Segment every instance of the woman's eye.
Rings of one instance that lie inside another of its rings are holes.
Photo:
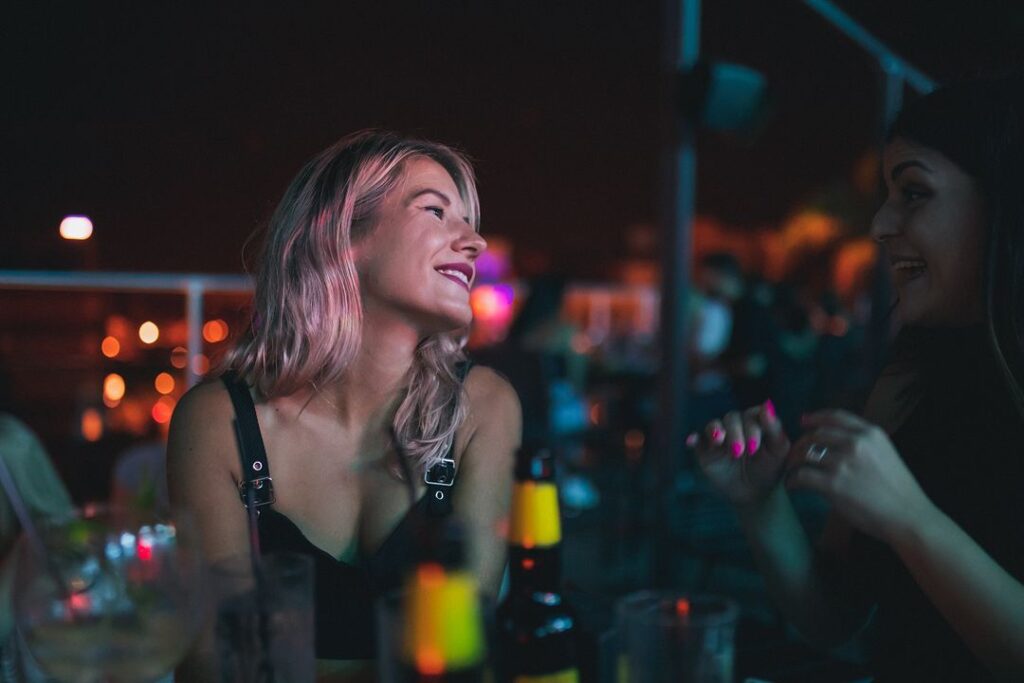
[[[426,210],[433,213],[438,218],[443,220],[444,216],[444,209],[440,207],[432,206],[426,208]]]
[[[917,201],[927,196],[927,193],[919,189],[907,187],[902,190],[902,195],[905,202],[910,203]]]

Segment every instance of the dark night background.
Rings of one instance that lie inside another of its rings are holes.
[[[362,127],[387,127],[460,145],[478,161],[486,234],[508,236],[517,250],[546,252],[554,268],[590,276],[623,251],[626,226],[656,221],[658,191],[658,61],[663,32],[658,2],[475,2],[446,0],[417,3],[314,2],[289,4],[34,3],[6,9],[2,30],[4,87],[0,213],[0,268],[81,267],[75,244],[61,244],[56,226],[67,213],[86,213],[96,224],[97,265],[102,269],[240,272],[241,244],[267,218],[287,182],[304,160],[342,135]],[[716,0],[703,3],[704,54],[747,64],[765,72],[773,89],[774,115],[758,137],[742,140],[706,135],[700,145],[700,210],[740,226],[777,222],[808,192],[847,173],[852,161],[871,144],[876,131],[876,76],[869,58],[797,0]],[[845,0],[841,5],[928,75],[943,80],[1006,64],[1024,31],[1024,11],[1007,2]]]

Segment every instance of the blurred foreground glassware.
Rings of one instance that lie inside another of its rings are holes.
[[[643,591],[623,597],[617,604],[617,624],[619,643],[619,683],[729,683],[733,682],[734,638],[739,609],[733,601],[722,597],[703,595],[690,596],[675,592]]]
[[[170,673],[189,648],[202,620],[202,566],[197,539],[188,518],[159,518],[134,510],[92,505],[70,516],[38,525],[41,548],[22,539],[17,550],[14,599],[16,625],[32,659],[48,675],[64,683],[149,683]]]
[[[475,583],[458,576],[448,578],[439,566],[433,567],[420,568],[421,576],[411,581],[423,584],[418,588],[411,587],[387,594],[377,601],[378,657],[378,680],[382,683],[450,682],[457,683],[481,683],[489,678],[487,667],[488,646],[486,621],[493,626],[493,620],[484,617],[493,614],[492,606],[479,595]]]
[[[251,558],[245,557],[218,564],[211,568],[213,590],[216,596],[217,612],[215,625],[217,662],[221,682],[229,683],[313,683],[315,672],[314,639],[314,578],[312,558],[306,555],[281,553],[265,555],[260,560],[261,577],[258,586],[253,574]]]

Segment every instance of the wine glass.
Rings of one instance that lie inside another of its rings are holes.
[[[38,543],[23,537],[17,550],[14,601],[15,621],[27,649],[42,671],[64,683],[149,683],[169,673],[185,653],[197,633],[202,617],[203,568],[193,527],[186,518],[161,519],[149,513],[107,506],[88,506],[75,514],[38,526]]]

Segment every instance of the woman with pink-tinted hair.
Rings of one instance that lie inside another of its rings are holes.
[[[261,552],[294,551],[313,556],[316,576],[316,651],[319,658],[352,659],[373,657],[372,600],[380,593],[398,585],[414,557],[417,530],[453,516],[466,529],[468,561],[486,592],[497,593],[504,566],[504,543],[496,531],[507,514],[514,453],[520,441],[519,399],[506,381],[491,370],[466,364],[460,341],[471,320],[470,293],[476,261],[487,245],[479,233],[480,212],[473,171],[464,156],[444,145],[373,131],[350,135],[314,157],[293,180],[271,220],[259,267],[250,329],[224,361],[220,377],[193,388],[177,405],[168,440],[168,472],[172,503],[190,510],[197,520],[207,559],[214,563],[250,553],[249,509],[256,509]]]

